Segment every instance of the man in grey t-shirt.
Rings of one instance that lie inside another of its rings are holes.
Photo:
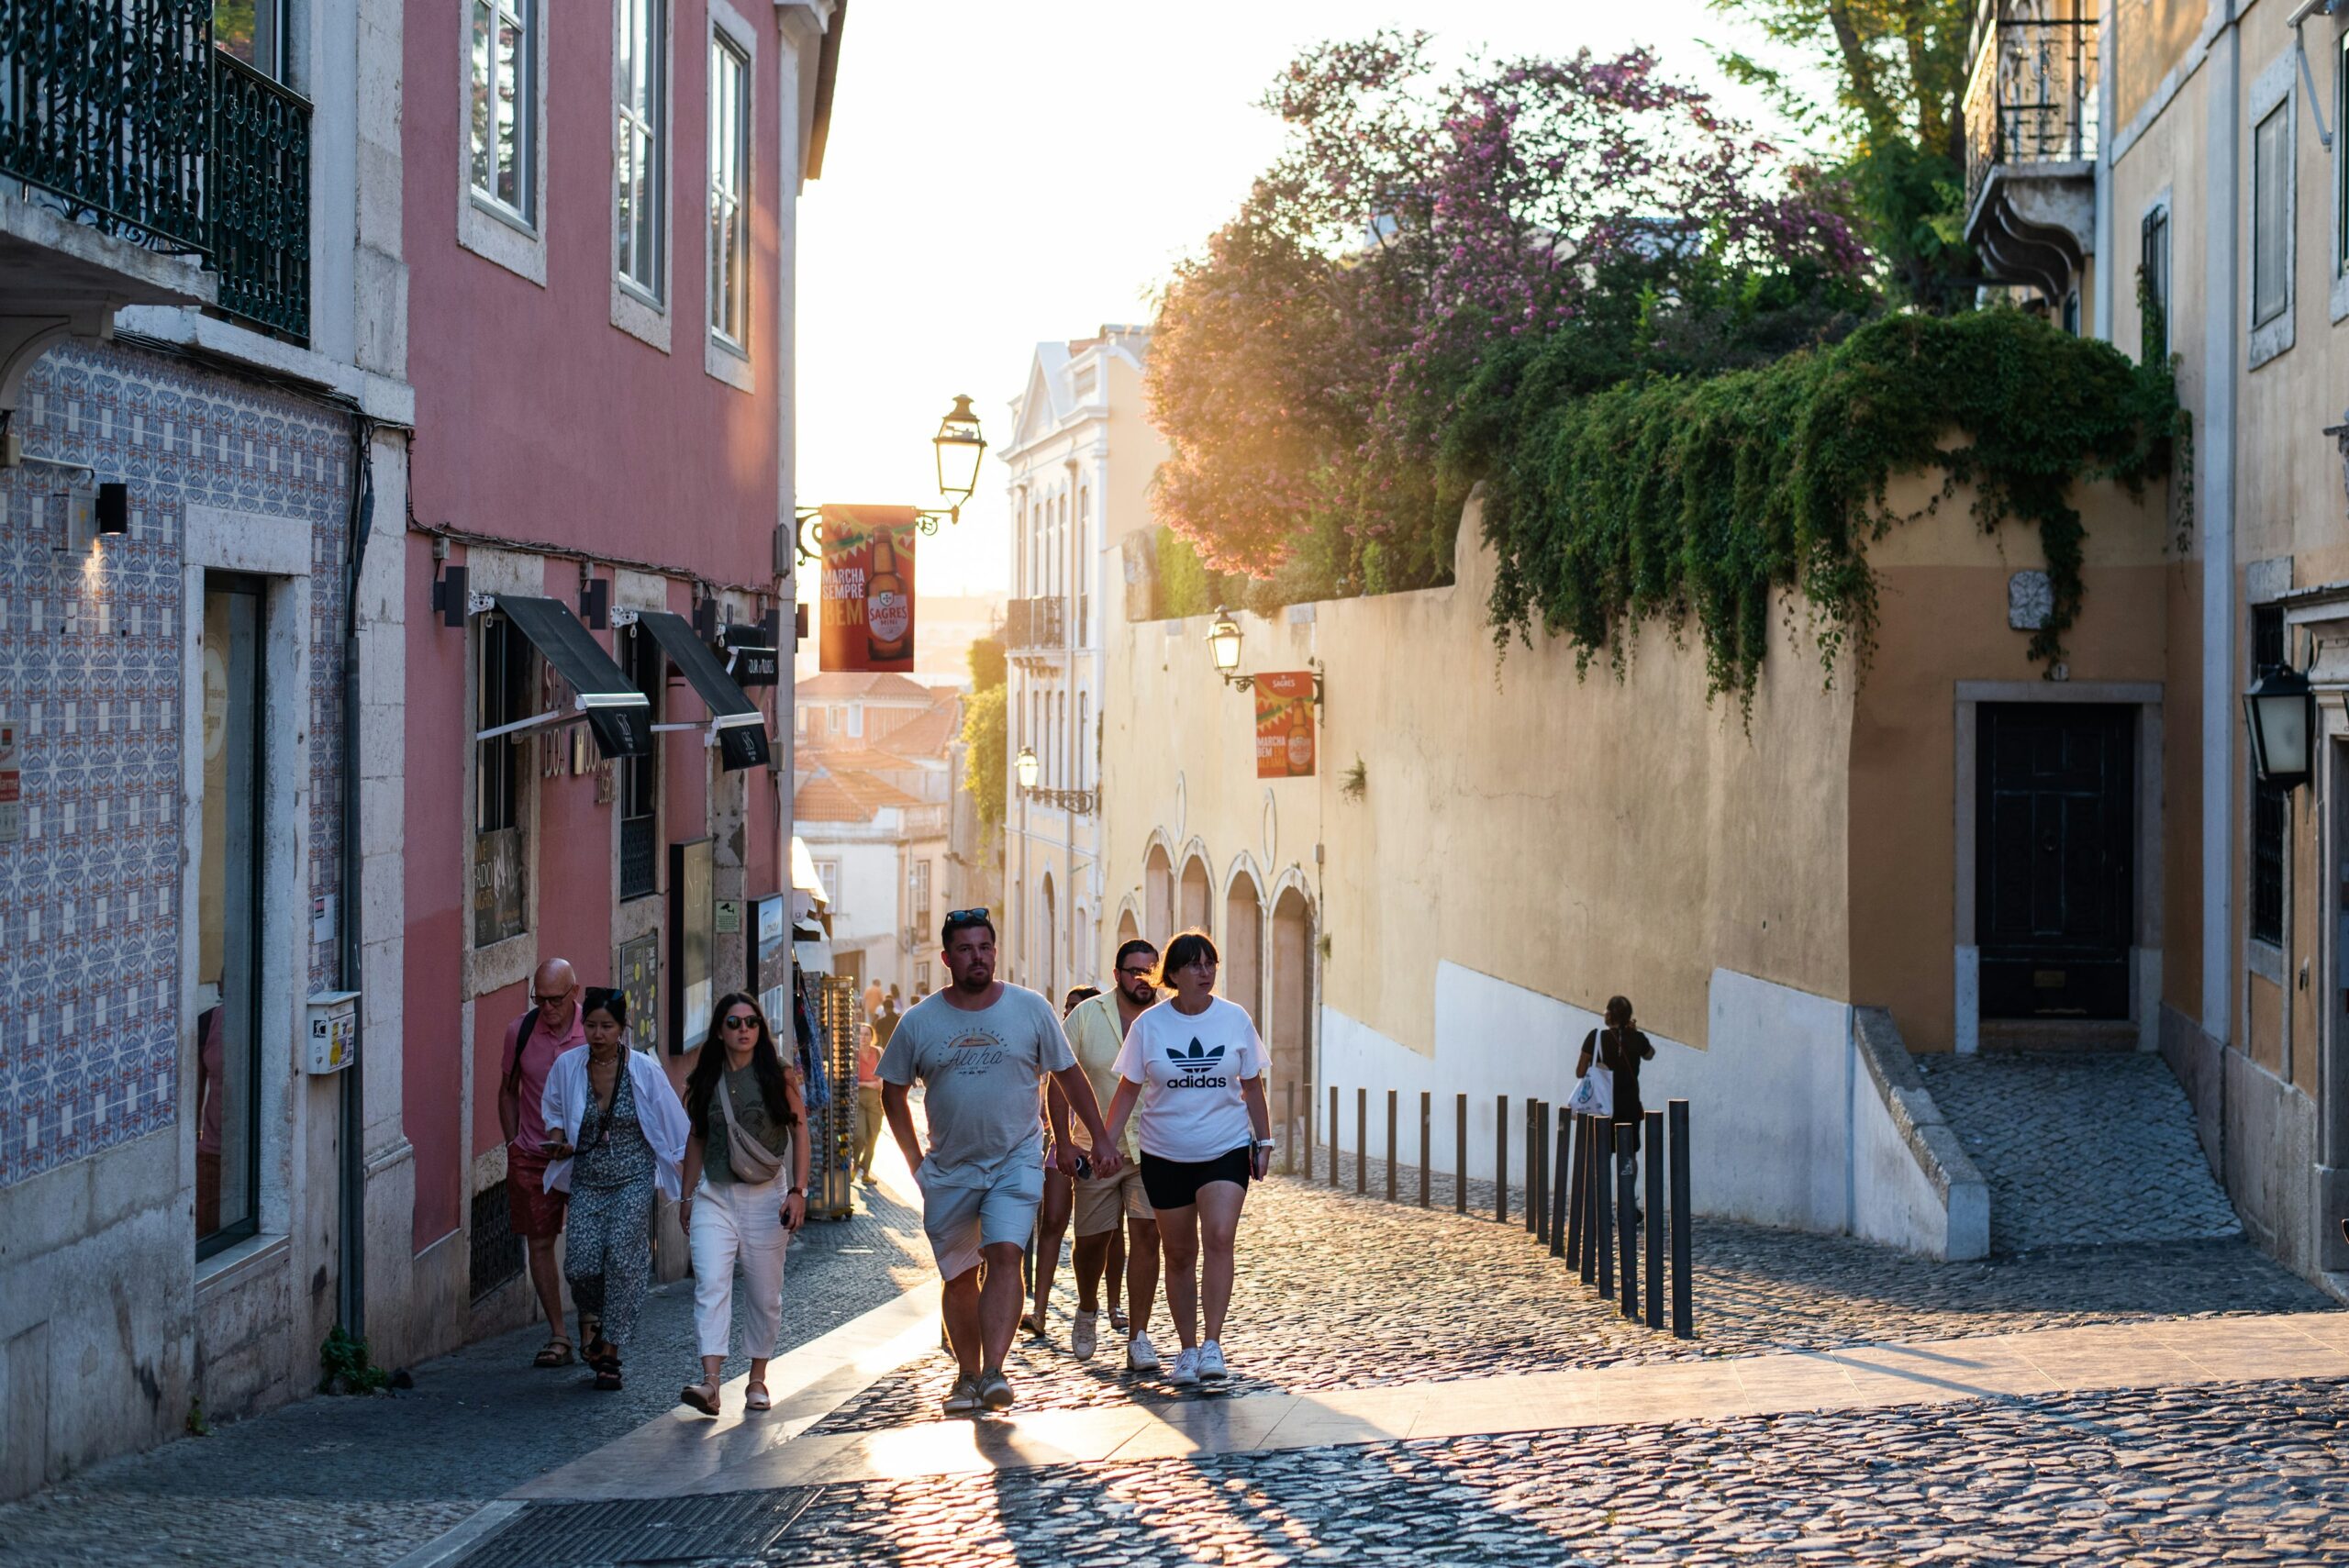
[[[922,1191],[925,1228],[944,1284],[943,1313],[961,1373],[944,1405],[948,1415],[1009,1407],[1015,1396],[1002,1371],[1022,1303],[1020,1251],[1033,1233],[1043,1178],[1039,1110],[1041,1080],[1051,1073],[1106,1158],[1096,1156],[1096,1175],[1114,1174],[1119,1161],[1109,1146],[1096,1097],[1049,1002],[1038,993],[995,981],[996,933],[986,909],[950,911],[942,929],[943,960],[952,978],[951,986],[913,1006],[899,1021],[880,1062],[883,1106],[891,1132]],[[922,1085],[931,1147],[923,1158],[907,1106],[908,1087],[918,1080]]]

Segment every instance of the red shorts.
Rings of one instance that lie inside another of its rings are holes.
[[[554,1238],[562,1233],[568,1198],[566,1192],[546,1190],[543,1184],[548,1162],[544,1159],[521,1156],[509,1148],[507,1181],[509,1209],[509,1228],[514,1235],[524,1238]]]

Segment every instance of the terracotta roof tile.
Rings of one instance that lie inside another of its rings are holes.
[[[796,682],[795,690],[799,699],[842,699],[858,697],[893,701],[918,701],[928,703],[933,699],[930,688],[897,673],[825,673]]]
[[[923,801],[868,773],[821,766],[794,790],[793,815],[795,821],[870,822],[883,809],[921,806]]]

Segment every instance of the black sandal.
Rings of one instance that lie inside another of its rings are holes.
[[[593,1385],[596,1390],[607,1392],[621,1391],[623,1385],[621,1374],[616,1362],[597,1368]]]

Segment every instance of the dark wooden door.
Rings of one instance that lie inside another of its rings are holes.
[[[1987,1018],[2069,1018],[2125,1020],[2130,1015],[2130,962],[2134,906],[2134,708],[2123,706],[2052,703],[1979,706],[1977,709],[1976,938],[1980,952],[1981,1016]]]

